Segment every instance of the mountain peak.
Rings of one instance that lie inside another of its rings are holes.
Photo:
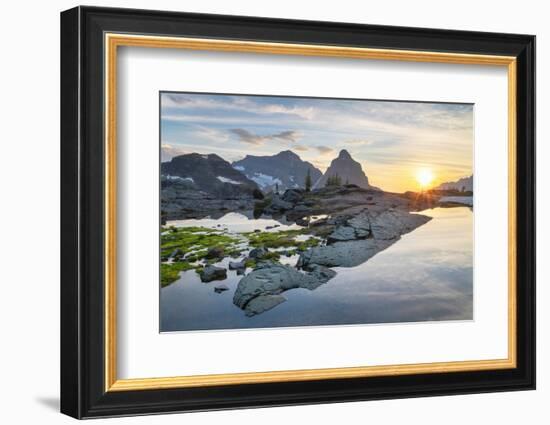
[[[368,189],[373,187],[369,183],[368,178],[365,174],[360,163],[354,160],[346,149],[342,149],[337,157],[333,159],[329,167],[325,172],[321,179],[318,180],[314,185],[314,189],[321,188],[326,185],[331,177],[338,177],[342,184],[346,184],[347,183],[356,185],[360,187]]]
[[[308,162],[302,160],[299,155],[290,150],[284,150],[274,155],[266,156],[247,156],[241,160],[233,162],[233,167],[243,173],[250,179],[254,181],[265,191],[273,189],[283,190],[291,188],[297,188],[304,187],[308,171],[313,182],[322,176],[321,172]]]
[[[290,150],[284,150],[275,155],[275,156],[279,157],[288,158],[299,158],[299,156],[295,153]]]
[[[341,159],[352,159],[351,155],[349,153],[346,149],[342,149],[339,153],[338,158]]]

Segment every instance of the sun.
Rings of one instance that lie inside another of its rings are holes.
[[[422,189],[425,189],[434,181],[435,177],[431,169],[427,168],[422,168],[417,171],[416,175],[416,179]]]

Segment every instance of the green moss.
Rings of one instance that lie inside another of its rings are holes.
[[[298,246],[297,247],[297,251],[301,251],[301,252],[305,251],[309,248],[315,247],[319,245],[321,241],[319,239],[315,238],[310,238],[305,241],[300,242]]]
[[[276,232],[259,232],[257,233],[253,232],[242,234],[249,239],[250,246],[255,247],[276,248],[293,247],[297,247],[302,243],[295,240],[295,237],[306,233],[308,229],[299,229],[297,230],[288,230]]]
[[[280,258],[280,253],[279,253],[275,251],[271,251],[267,253],[262,257],[262,260],[271,260],[278,261]]]
[[[219,231],[201,227],[183,227],[181,228],[172,228],[169,233],[161,234],[161,257],[169,256],[173,250],[179,248],[185,253],[192,251],[192,255],[198,259],[204,258],[209,249],[216,247],[221,247],[229,255],[235,251],[235,246],[239,241],[238,239]]]
[[[199,271],[202,266],[193,263],[204,260],[209,250],[215,247],[219,247],[223,249],[225,255],[238,255],[239,251],[237,245],[241,240],[217,230],[197,226],[193,227],[183,227],[179,228],[171,226],[162,228],[161,241],[161,260],[166,261],[175,249],[181,249],[184,254],[188,254],[184,261],[178,261],[171,263],[161,262],[161,286],[163,287],[172,283],[178,279],[180,272],[194,269]],[[211,263],[219,261],[219,259],[211,259]]]
[[[181,262],[167,263],[161,263],[160,272],[160,278],[161,286],[164,287],[169,285],[178,279],[180,272],[194,269],[198,266],[195,266],[186,261]]]
[[[256,265],[256,261],[253,259],[247,259],[245,262],[245,266],[248,268],[254,268]]]

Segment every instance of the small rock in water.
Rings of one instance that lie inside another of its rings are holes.
[[[224,284],[223,284],[215,287],[214,290],[216,293],[221,293],[225,291],[229,290],[228,286]]]
[[[314,265],[309,268],[310,272],[303,273],[290,266],[276,263],[265,262],[258,264],[254,271],[245,276],[238,284],[233,299],[233,303],[245,311],[247,315],[259,314],[262,312],[272,308],[287,299],[279,295],[286,290],[300,287],[306,289],[312,290],[327,282],[335,276],[337,273],[325,267]]]
[[[264,257],[269,251],[265,247],[261,247],[259,248],[255,248],[251,250],[249,254],[248,253],[249,258],[260,259]]]
[[[184,252],[179,248],[178,248],[174,250],[170,255],[171,258],[178,258],[184,255]]]
[[[246,267],[244,260],[239,262],[229,262],[228,268],[229,266],[229,270],[236,270],[245,269]]]
[[[224,249],[220,247],[214,247],[209,250],[206,255],[206,258],[210,259],[221,258],[224,256]]]
[[[209,265],[204,268],[200,273],[200,277],[202,282],[209,282],[215,280],[222,280],[227,278],[227,272],[225,268],[214,266]]]
[[[262,231],[259,229],[254,229],[255,234],[256,233],[260,233]]]

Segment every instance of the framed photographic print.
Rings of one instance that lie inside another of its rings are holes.
[[[531,389],[535,388],[535,238],[534,36],[120,9],[78,7],[61,13],[61,160],[62,166],[61,411],[78,418]]]

